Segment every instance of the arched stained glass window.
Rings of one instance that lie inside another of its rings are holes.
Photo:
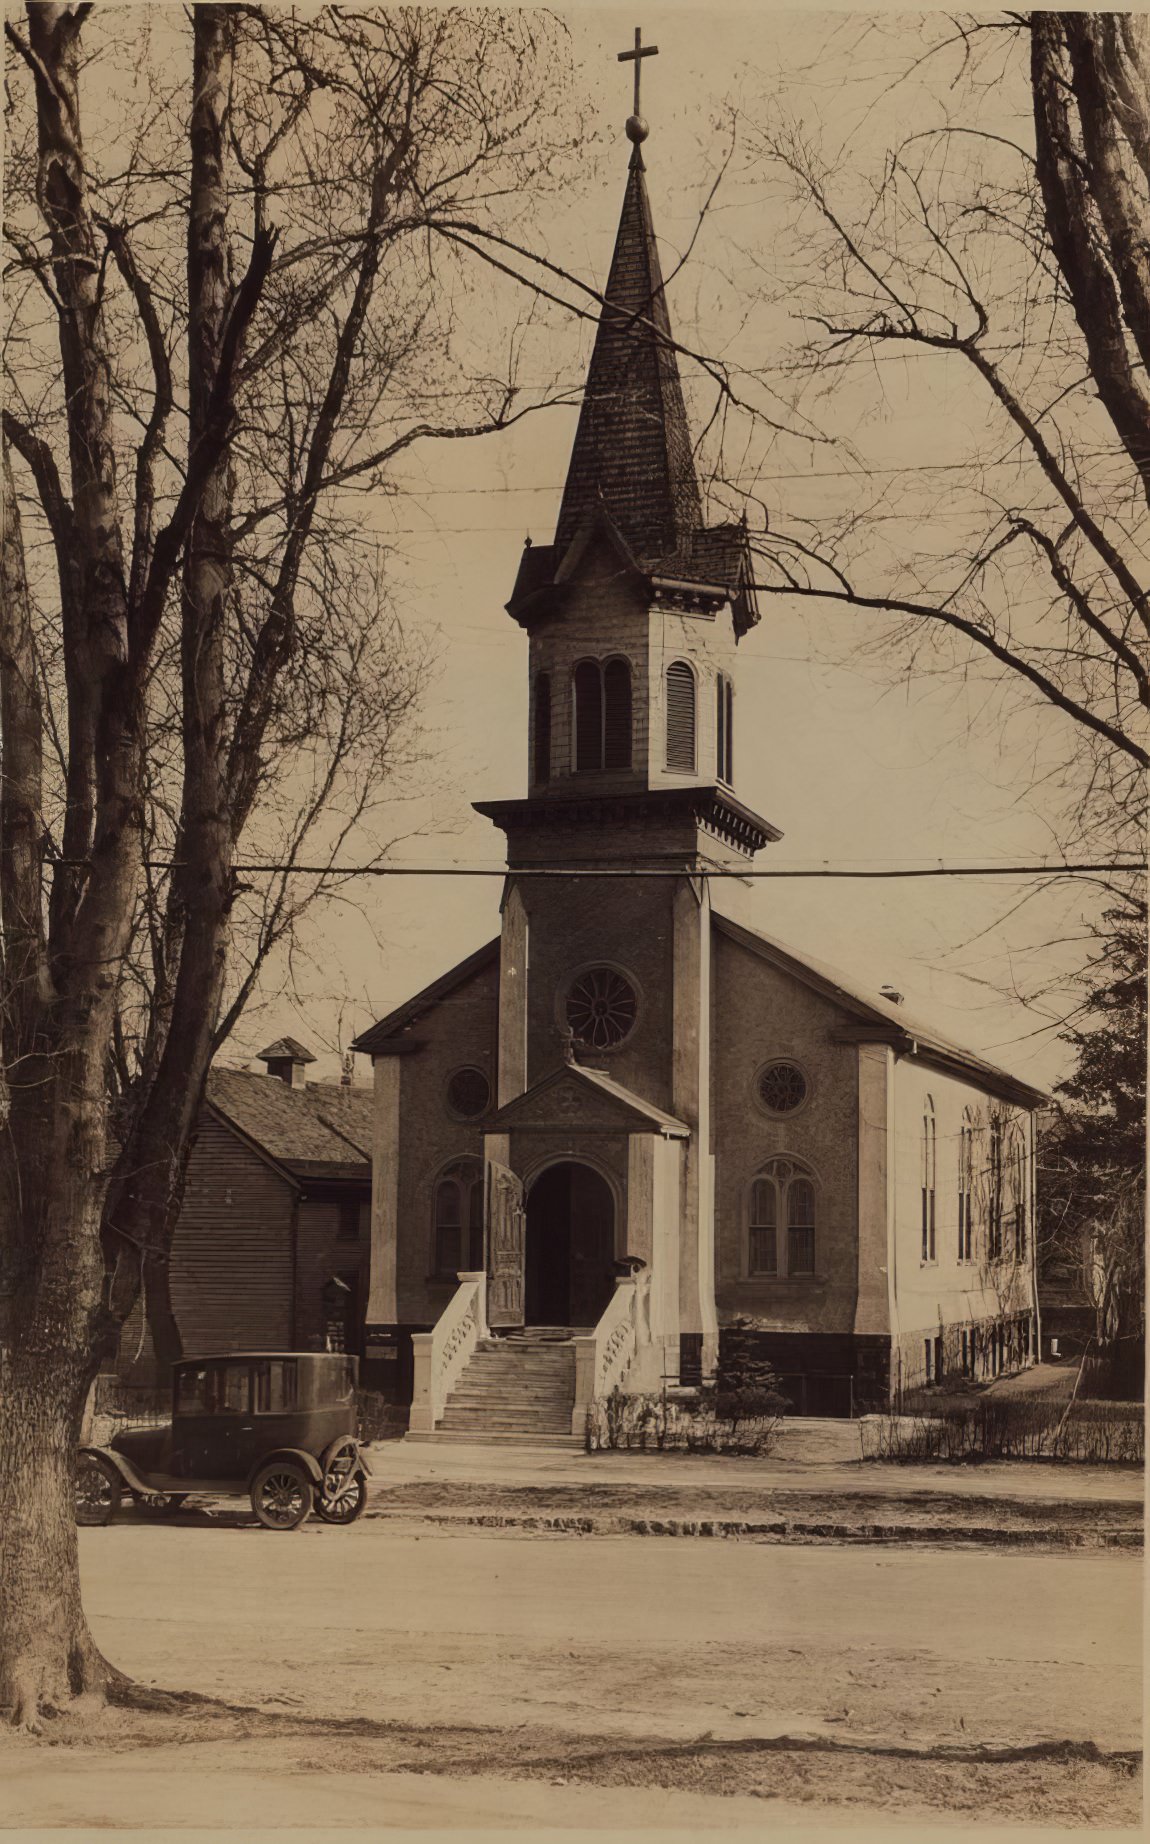
[[[694,773],[696,766],[696,697],[695,676],[689,664],[682,660],[671,663],[666,673],[666,767],[672,771]]]
[[[775,1181],[765,1176],[756,1179],[752,1185],[749,1234],[749,1259],[748,1270],[751,1275],[775,1275],[778,1270],[777,1230],[778,1196]]]
[[[747,1272],[749,1277],[809,1277],[815,1274],[817,1207],[816,1186],[812,1172],[800,1161],[787,1158],[771,1159],[751,1182],[748,1210]]]
[[[959,1143],[958,1186],[958,1261],[970,1261],[972,1257],[973,1234],[972,1219],[974,1156],[974,1129],[969,1108],[964,1111]]]
[[[437,1181],[434,1199],[434,1273],[441,1278],[453,1278],[461,1271],[477,1271],[483,1267],[483,1170],[478,1160],[460,1160],[447,1168]]]
[[[936,1192],[937,1158],[936,1123],[932,1096],[926,1095],[924,1102],[921,1155],[922,1167],[922,1183],[921,1258],[923,1262],[933,1262],[936,1258]]]

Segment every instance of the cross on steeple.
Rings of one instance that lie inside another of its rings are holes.
[[[634,97],[633,114],[626,124],[628,137],[637,143],[646,137],[647,129],[640,112],[641,62],[644,58],[658,54],[658,46],[642,46],[641,29],[636,26],[634,48],[616,55],[619,62],[634,62]]]

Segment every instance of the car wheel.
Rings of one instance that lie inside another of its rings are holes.
[[[352,1475],[340,1475],[335,1478],[329,1473],[325,1478],[323,1490],[315,1502],[316,1515],[324,1522],[337,1525],[348,1525],[357,1520],[365,1509],[367,1501],[367,1481],[364,1473],[360,1471]]]
[[[111,1464],[92,1454],[81,1454],[77,1460],[74,1486],[75,1520],[78,1526],[89,1527],[107,1525],[120,1507],[123,1489],[120,1475]]]
[[[302,1467],[291,1460],[272,1461],[258,1472],[251,1487],[251,1502],[254,1513],[259,1522],[269,1529],[280,1530],[295,1529],[304,1522],[312,1510],[315,1496],[312,1482]]]
[[[136,1508],[146,1516],[153,1518],[164,1518],[174,1515],[184,1503],[187,1495],[182,1493],[172,1494],[159,1492],[136,1495]]]

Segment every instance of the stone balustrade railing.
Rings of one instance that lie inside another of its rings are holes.
[[[591,1336],[575,1339],[576,1365],[576,1385],[572,1416],[572,1434],[582,1435],[585,1429],[587,1413],[592,1401],[607,1395],[622,1382],[641,1348],[650,1343],[649,1274],[617,1276],[615,1292]]]
[[[479,1340],[487,1336],[485,1272],[460,1273],[458,1288],[431,1332],[413,1334],[413,1396],[408,1426],[413,1432],[432,1433],[442,1417],[448,1396],[472,1356]]]

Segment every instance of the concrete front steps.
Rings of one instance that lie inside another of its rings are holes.
[[[423,1439],[491,1441],[503,1444],[582,1445],[581,1437],[571,1434],[575,1389],[575,1361],[574,1334],[567,1328],[532,1328],[527,1332],[481,1340],[447,1401],[437,1428]]]

